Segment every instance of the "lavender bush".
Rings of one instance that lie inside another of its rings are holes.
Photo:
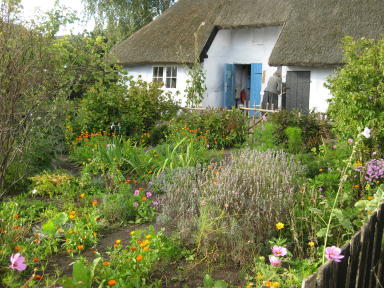
[[[367,166],[365,179],[369,182],[372,183],[384,179],[384,159],[373,159],[368,162]]]
[[[222,255],[235,261],[240,262],[247,261],[252,254],[260,250],[265,242],[276,232],[275,224],[286,220],[290,211],[293,207],[295,191],[296,191],[295,181],[303,170],[302,166],[290,156],[281,151],[272,151],[262,152],[247,149],[231,155],[230,158],[219,163],[182,170],[175,170],[172,175],[164,175],[158,179],[157,185],[166,193],[161,202],[161,212],[158,218],[158,222],[163,225],[171,226],[181,232],[182,237],[186,240],[194,240],[199,252],[212,258],[216,255]]]

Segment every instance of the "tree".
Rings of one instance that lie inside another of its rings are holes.
[[[377,143],[382,144],[384,140],[384,130],[382,126],[384,122],[384,39],[366,39],[354,40],[350,37],[346,37],[343,41],[344,59],[346,64],[338,70],[335,76],[331,77],[328,81],[328,87],[332,93],[333,98],[331,98],[328,112],[334,125],[336,132],[345,139],[352,138],[366,127],[372,129],[374,135],[373,140]]]
[[[153,20],[153,18],[159,15],[168,8],[174,4],[175,0],[83,0],[88,14],[96,17],[96,28],[100,33],[105,34],[112,43],[116,43],[126,38],[139,29]]]

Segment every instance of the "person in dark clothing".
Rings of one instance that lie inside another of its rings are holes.
[[[265,88],[261,107],[263,109],[270,109],[277,110],[278,108],[278,96],[281,92],[282,80],[281,76],[281,72],[277,71],[276,71],[272,77],[268,80],[267,87]]]

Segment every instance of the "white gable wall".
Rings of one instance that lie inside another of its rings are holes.
[[[263,77],[261,95],[265,87],[270,76],[276,71],[276,67],[272,67],[268,65],[269,58],[282,28],[281,26],[259,28],[253,27],[249,28],[229,29],[219,30],[208,52],[208,57],[204,61],[204,69],[206,73],[206,83],[208,96],[203,102],[203,106],[219,107],[223,106],[224,84],[224,64],[243,64],[262,63]]]
[[[126,68],[128,71],[128,75],[133,76],[134,79],[139,79],[139,76],[143,80],[147,82],[152,82],[153,72],[153,66],[177,66],[177,80],[175,89],[171,88],[167,88],[163,87],[163,90],[171,92],[175,99],[175,100],[180,101],[182,106],[185,106],[186,99],[183,95],[187,85],[187,81],[189,77],[188,74],[188,68],[182,65],[154,64],[149,65],[131,66]]]
[[[329,90],[324,85],[326,82],[328,77],[334,73],[334,69],[330,68],[319,68],[295,67],[289,66],[287,67],[283,67],[283,75],[282,79],[284,83],[286,80],[286,71],[310,71],[311,73],[310,91],[309,108],[310,110],[314,110],[317,112],[327,112],[328,104],[327,100],[331,98],[332,96]]]

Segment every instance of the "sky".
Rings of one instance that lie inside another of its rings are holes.
[[[23,14],[26,19],[30,19],[40,14],[48,11],[54,7],[55,0],[22,0],[21,3],[24,8]],[[92,31],[94,26],[94,21],[89,20],[85,23],[80,21],[62,28],[57,35],[63,35],[68,34],[71,32],[75,34],[80,33],[84,30]],[[71,9],[75,11],[78,18],[82,19],[86,19],[84,10],[83,5],[81,0],[59,0],[60,5],[64,6]]]

